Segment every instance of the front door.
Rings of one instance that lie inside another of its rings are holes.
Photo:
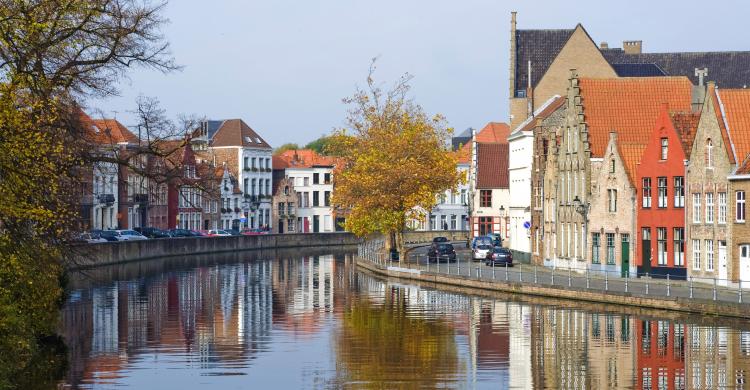
[[[728,267],[726,241],[718,241],[718,268],[718,276],[719,280],[716,282],[720,285],[727,286],[728,271]]]
[[[650,228],[644,228],[642,231],[642,243],[641,247],[642,251],[642,273],[651,273],[651,249]]]
[[[740,278],[742,282],[750,282],[750,245],[744,244],[739,246],[739,258]],[[750,288],[750,284],[743,284],[743,288]]]
[[[621,277],[629,277],[629,256],[630,254],[629,249],[630,245],[629,238],[629,234],[622,234],[621,249]]]
[[[279,219],[278,222],[278,233],[283,234],[284,232],[284,221],[283,219]]]

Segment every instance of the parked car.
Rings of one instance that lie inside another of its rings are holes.
[[[108,240],[102,237],[99,233],[91,232],[84,232],[75,237],[73,241],[83,243],[99,243],[108,242]]]
[[[512,267],[513,265],[513,257],[512,253],[509,249],[500,247],[494,247],[487,255],[485,261],[485,265],[491,265],[495,266],[499,265],[504,266],[506,265]]]
[[[101,237],[108,241],[121,241],[118,239],[119,235],[118,232],[114,230],[99,230],[101,231],[96,231],[100,236]]]
[[[191,230],[191,231],[195,236],[200,237],[208,237],[209,235],[208,230]]]
[[[238,229],[225,229],[223,230],[233,236],[237,236],[241,235],[240,230]]]
[[[436,236],[438,237],[434,237],[432,241],[434,243],[438,243],[449,242],[449,239],[446,237],[440,236]]]
[[[115,230],[118,234],[118,240],[121,241],[144,240],[145,240],[149,239],[140,233],[134,230]]]
[[[140,228],[135,228],[133,229],[148,238],[154,239],[155,238],[167,238],[171,237],[168,231],[153,227],[144,227]]]
[[[446,243],[433,243],[430,247],[428,251],[428,260],[431,262],[456,262],[457,260],[456,252],[452,244]]]
[[[259,235],[268,234],[268,232],[264,230],[260,229],[252,229],[246,228],[241,231],[241,235]]]
[[[502,246],[502,238],[500,234],[498,233],[490,233],[486,235],[488,236],[486,237],[490,237],[492,241],[492,245],[495,246]]]
[[[209,230],[208,232],[208,236],[211,237],[218,237],[231,236],[232,234],[223,230]]]
[[[472,250],[472,259],[475,260],[481,260],[486,259],[488,252],[489,252],[494,248],[490,245],[486,244],[479,244],[473,249]]]
[[[185,229],[173,229],[169,230],[171,237],[183,238],[181,237],[193,237],[193,233],[189,230]]]
[[[478,245],[485,245],[494,246],[492,238],[487,236],[478,236],[480,237],[475,237],[472,239],[471,248],[472,250],[476,249]]]

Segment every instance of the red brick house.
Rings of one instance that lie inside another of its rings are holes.
[[[636,207],[637,230],[640,238],[640,250],[636,253],[638,273],[666,276],[683,279],[686,277],[686,263],[685,246],[686,164],[695,136],[700,115],[690,113],[670,113],[666,102],[662,106],[649,140],[638,164],[635,183],[638,196]]]

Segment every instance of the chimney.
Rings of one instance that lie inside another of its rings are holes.
[[[516,54],[517,49],[516,44],[516,37],[517,21],[516,23],[517,12],[513,11],[511,14],[511,21],[510,42],[509,73],[510,77],[509,84],[510,84],[509,91],[509,96],[511,99],[515,97],[515,91],[516,71],[517,73],[516,64],[517,59]]]
[[[600,45],[600,49],[609,49],[609,46],[607,42],[601,42]]]
[[[472,140],[471,138],[472,146],[471,150],[472,152],[471,157],[470,180],[470,189],[475,188],[476,182],[476,176],[478,167],[477,164],[478,159],[477,154],[477,141],[476,137],[477,135],[476,130],[472,127]]]
[[[693,113],[698,113],[702,108],[705,98],[706,94],[706,90],[705,79],[708,75],[708,68],[705,67],[701,69],[695,67],[695,76],[698,77],[698,85],[693,86],[692,91],[691,108]]]
[[[636,41],[624,41],[623,44],[623,49],[626,55],[627,54],[641,54],[642,52],[642,43],[641,39]]]
[[[526,95],[527,99],[527,117],[533,117],[534,107],[533,90],[531,81],[532,79],[532,64],[531,60],[528,61],[527,78],[528,82]]]

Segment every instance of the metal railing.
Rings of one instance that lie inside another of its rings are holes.
[[[446,255],[430,258],[424,253],[410,253],[404,261],[393,261],[383,250],[384,242],[376,243],[368,242],[360,246],[360,258],[382,267],[392,267],[416,271],[489,281],[530,284],[560,288],[626,294],[636,297],[651,297],[665,299],[690,299],[747,304],[747,294],[742,290],[750,288],[750,283],[734,282],[724,279],[713,278],[689,279],[682,278],[677,280],[670,276],[646,274],[630,275],[635,277],[621,277],[620,272],[612,271],[549,267],[516,263],[512,266],[502,265],[486,265],[483,260],[474,262],[466,256],[456,254],[456,261],[451,261]]]

